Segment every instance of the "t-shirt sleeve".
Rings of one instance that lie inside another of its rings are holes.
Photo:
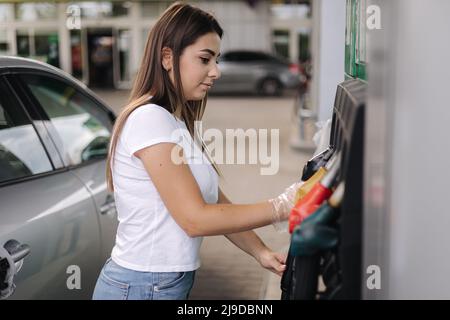
[[[126,121],[122,134],[122,141],[125,145],[132,156],[137,151],[156,144],[166,142],[180,144],[181,146],[180,129],[173,115],[161,107],[153,105],[142,106],[132,112]]]

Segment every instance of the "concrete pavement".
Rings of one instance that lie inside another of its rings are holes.
[[[233,165],[229,164],[218,165],[224,176],[220,184],[223,191],[233,203],[251,203],[266,200],[277,195],[293,182],[300,178],[303,166],[312,154],[304,153],[292,149],[289,144],[293,128],[293,97],[273,98],[245,97],[210,97],[208,103],[203,122],[204,129],[211,128],[216,128],[225,133],[225,129],[279,129],[279,169],[276,175],[261,175],[260,168],[268,166],[258,164]],[[280,277],[261,268],[257,262],[251,257],[237,248],[223,236],[205,237],[201,249],[202,267],[196,272],[196,280],[189,299],[244,299],[280,299],[281,293],[279,287]],[[276,232],[272,226],[254,230],[268,246],[277,252],[286,252],[289,244],[289,234]],[[95,91],[102,98],[118,112],[127,100],[128,91]]]

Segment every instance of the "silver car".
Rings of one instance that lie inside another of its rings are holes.
[[[240,50],[238,51],[229,51],[224,53],[220,58],[219,68],[221,72],[221,77],[215,81],[210,93],[212,94],[229,92],[240,93],[250,93],[271,96],[281,95],[284,89],[294,89],[299,87],[301,77],[299,71],[298,65],[290,63],[281,58],[268,53],[257,51],[248,51]]]
[[[60,70],[46,64],[26,59],[0,56],[0,249],[0,297],[14,299],[90,299],[98,276],[102,266],[111,252],[117,227],[117,216],[113,195],[106,190],[105,167],[108,145],[115,117],[112,111],[108,108],[85,86]]]

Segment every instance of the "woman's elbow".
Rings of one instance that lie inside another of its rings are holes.
[[[194,238],[194,237],[205,236],[204,231],[201,227],[201,222],[197,220],[199,219],[191,218],[184,218],[179,225],[188,236]]]
[[[200,223],[196,223],[198,224],[193,224],[184,228],[183,228],[187,235],[192,238],[206,236],[213,236],[225,234],[225,233],[218,229],[210,226],[203,225]]]
[[[180,225],[187,235],[192,238],[197,237],[204,236],[208,235],[207,229],[208,229],[205,225],[206,221],[202,218],[203,214],[202,208],[197,207],[190,210],[186,210],[185,212],[186,215],[184,216],[180,224]],[[187,215],[186,211],[189,212]]]
[[[204,236],[206,235],[205,232],[200,229],[197,225],[194,224],[184,225],[183,229],[189,237],[195,238],[196,237]]]

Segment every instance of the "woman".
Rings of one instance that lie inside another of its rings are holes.
[[[111,257],[103,268],[94,291],[93,299],[187,299],[193,284],[195,270],[200,266],[199,253],[202,236],[224,234],[237,246],[254,257],[262,266],[280,275],[284,269],[285,258],[267,248],[254,232],[248,230],[286,220],[293,205],[297,184],[291,186],[279,197],[260,203],[245,205],[233,205],[219,189],[217,168],[207,155],[203,141],[200,147],[193,144],[194,130],[194,121],[201,119],[205,108],[207,91],[220,75],[216,60],[219,55],[222,30],[217,22],[210,14],[186,4],[175,3],[166,10],[152,28],[148,38],[142,62],[132,90],[130,101],[117,118],[111,141],[107,167],[108,188],[114,191],[119,221],[115,245]],[[189,133],[180,138],[179,131]]]

